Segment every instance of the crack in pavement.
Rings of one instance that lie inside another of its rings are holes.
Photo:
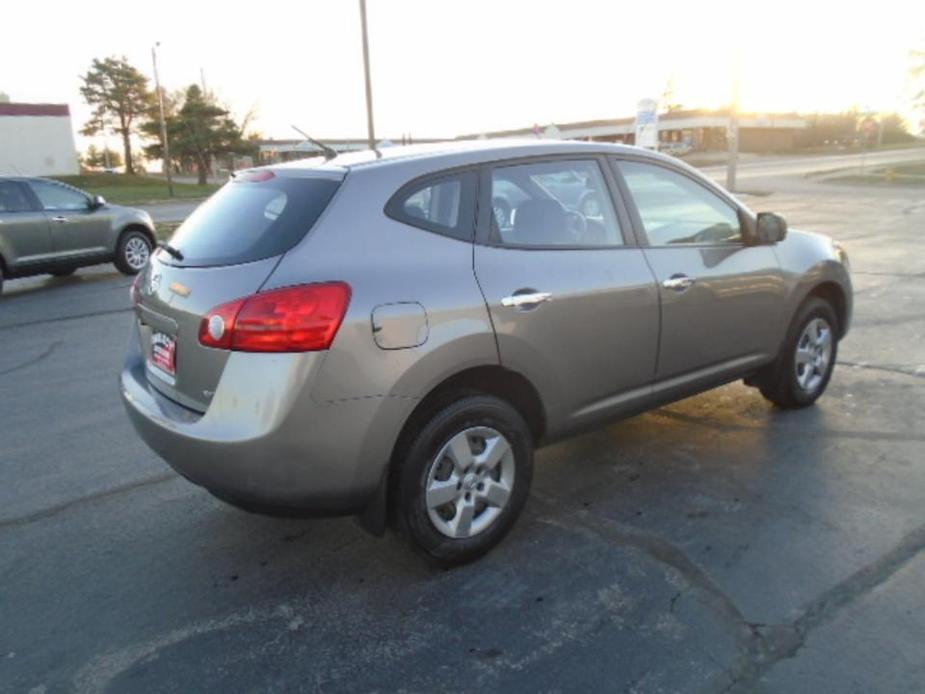
[[[925,279],[925,272],[915,273],[893,272],[869,271],[852,270],[851,275],[864,275],[889,277],[906,278],[921,278]]]
[[[59,339],[49,345],[45,351],[19,364],[0,371],[0,377],[36,364],[51,356],[52,353],[63,343],[63,339]]]
[[[51,517],[79,505],[105,499],[148,486],[179,478],[176,473],[170,472],[164,474],[111,488],[69,500],[58,504],[26,515],[0,520],[0,530],[26,525],[36,521]]]
[[[878,318],[853,321],[852,327],[856,328],[879,327],[895,325],[902,325],[919,322],[925,320],[925,315],[919,314],[912,315],[903,315],[887,318]]]
[[[725,673],[731,679],[721,692],[736,693],[753,692],[762,677],[777,665],[780,661],[794,657],[803,648],[810,633],[818,627],[828,622],[844,609],[890,579],[893,575],[925,549],[925,524],[907,533],[894,548],[876,560],[866,565],[810,602],[801,615],[792,624],[769,627],[758,625],[755,636],[759,643],[758,657],[741,663],[739,667]],[[776,631],[777,638],[765,638],[765,628]]]
[[[925,378],[925,366],[919,367],[912,371],[909,367],[905,367],[897,365],[877,365],[864,362],[837,361],[837,363],[843,365],[861,369],[876,370],[919,378]]]
[[[720,423],[670,410],[662,407],[649,413],[656,416],[660,416],[689,424],[720,431],[760,432],[778,432],[788,434],[803,434],[821,437],[906,442],[925,442],[925,434],[870,431],[854,431],[821,429],[805,429],[798,427],[780,427],[742,424]]]
[[[760,662],[763,657],[765,639],[778,639],[787,644],[790,639],[780,639],[777,628],[761,632],[763,626],[748,622],[735,603],[715,581],[680,549],[669,541],[653,533],[591,513],[583,509],[572,510],[559,501],[532,490],[531,496],[558,514],[556,518],[539,520],[568,529],[567,520],[611,545],[635,548],[659,563],[672,569],[682,577],[688,587],[676,593],[671,600],[669,611],[673,612],[679,599],[690,590],[696,592],[700,598],[731,630],[735,639],[737,654],[733,668],[747,673],[749,663]]]
[[[18,323],[0,324],[0,331],[23,327],[61,322],[73,320],[131,312],[133,308],[122,308],[83,313],[57,317],[53,318],[46,318],[27,321],[23,321]]]
[[[817,628],[882,584],[925,549],[925,524],[907,532],[892,549],[856,571],[812,600],[795,621],[782,624],[767,624],[748,621],[721,586],[674,544],[656,534],[580,509],[572,510],[558,500],[533,491],[530,496],[557,513],[555,518],[539,520],[567,528],[568,520],[610,544],[638,549],[656,561],[673,569],[687,582],[688,587],[678,592],[672,597],[669,609],[673,611],[678,600],[689,591],[695,591],[723,622],[733,630],[738,654],[732,665],[723,670],[704,691],[734,694],[752,692],[762,677],[781,661],[793,657],[805,646],[808,636]]]

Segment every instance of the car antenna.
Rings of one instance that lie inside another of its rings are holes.
[[[305,140],[318,147],[321,149],[326,160],[334,159],[337,155],[337,153],[334,149],[318,140],[315,139],[294,125],[290,126],[297,132],[305,138]]]

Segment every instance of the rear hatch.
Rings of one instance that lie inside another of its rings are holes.
[[[168,244],[170,248],[157,251],[136,284],[135,309],[139,319],[142,350],[145,356],[148,381],[161,393],[192,410],[206,412],[230,352],[200,344],[199,333],[204,316],[217,306],[258,292],[279,262],[280,257],[303,239],[331,201],[345,174],[341,169],[262,169],[238,175],[198,208],[176,231]]]

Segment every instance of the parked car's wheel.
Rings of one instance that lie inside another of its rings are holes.
[[[52,271],[51,274],[55,277],[64,277],[72,275],[76,270],[76,268],[67,268],[65,269],[60,269]]]
[[[533,447],[530,431],[520,414],[505,401],[489,395],[472,395],[461,399],[439,410],[422,426],[401,460],[395,461],[397,471],[395,519],[399,530],[430,557],[445,565],[462,563],[479,557],[500,541],[514,524],[526,501],[532,476]]]
[[[150,257],[152,246],[150,239],[145,233],[134,230],[126,230],[121,236],[118,243],[114,263],[117,269],[125,275],[134,275],[144,268]]]
[[[826,389],[836,361],[838,342],[838,327],[837,316],[829,303],[813,296],[801,306],[791,326],[777,361],[767,371],[759,381],[759,387],[763,396],[780,407],[795,408],[808,406],[817,400]]]

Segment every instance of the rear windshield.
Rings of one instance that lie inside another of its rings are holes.
[[[336,179],[280,177],[267,172],[257,173],[230,181],[191,214],[170,239],[170,245],[182,253],[183,261],[178,261],[162,251],[159,259],[172,264],[186,266],[207,266],[245,263],[282,254],[298,243],[313,225],[330,201],[340,184]]]

